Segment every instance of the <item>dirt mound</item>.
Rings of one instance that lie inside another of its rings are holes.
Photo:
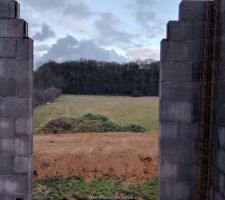
[[[90,179],[103,176],[117,178],[130,182],[137,181],[149,180],[157,177],[158,140],[157,142],[158,134],[156,133],[145,134],[123,133],[84,133],[82,134],[72,134],[64,135],[66,134],[52,135],[36,135],[34,138],[34,161],[33,165],[35,178],[44,179],[48,178],[81,176],[87,179]]]
[[[135,124],[131,124],[127,126],[123,127],[110,120],[109,118],[102,115],[90,113],[87,114],[80,117],[75,116],[73,117],[65,117],[57,119],[55,119],[49,122],[43,127],[41,128],[40,133],[50,134],[52,133],[56,134],[63,133],[90,133],[95,132],[93,133],[108,132],[146,132],[145,128],[139,125]]]

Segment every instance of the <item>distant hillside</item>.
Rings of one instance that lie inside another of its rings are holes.
[[[64,94],[73,94],[96,95],[118,95],[141,96],[158,96],[159,86],[159,62],[132,62],[124,64],[101,62],[90,60],[83,60],[79,61],[60,63],[50,62],[45,64],[39,68],[35,71],[34,76],[34,87],[37,89],[45,89],[53,87],[62,89]]]

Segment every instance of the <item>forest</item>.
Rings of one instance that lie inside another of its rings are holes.
[[[34,73],[34,88],[38,90],[44,90],[50,88],[56,88],[61,89],[63,94],[70,94],[93,95],[115,95],[138,96],[158,96],[159,90],[159,61],[147,62],[131,62],[123,64],[119,64],[114,62],[102,62],[91,60],[81,60],[77,61],[60,63],[52,62],[52,61],[45,64],[38,68]]]

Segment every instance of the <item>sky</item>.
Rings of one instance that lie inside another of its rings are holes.
[[[95,59],[101,61],[113,61],[121,63],[141,59],[153,59],[158,60],[160,53],[160,40],[166,36],[166,25],[169,20],[177,20],[178,16],[178,9],[180,0],[172,0],[168,1],[162,0],[65,0],[18,0],[21,8],[21,18],[26,20],[29,24],[29,35],[34,41],[34,65],[36,67],[50,60],[60,62],[74,60],[78,60],[82,58],[91,59]]]

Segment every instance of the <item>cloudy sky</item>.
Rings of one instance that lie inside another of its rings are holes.
[[[166,24],[168,20],[176,20],[178,16],[178,8],[180,0],[172,0],[168,1],[162,0],[65,0],[19,0],[21,7],[21,17],[29,22],[29,35],[34,39],[35,55],[35,67],[44,62],[51,60],[57,61],[74,60],[82,58],[94,59],[108,61],[124,62],[137,59],[159,59],[159,45],[160,41],[165,35]]]

